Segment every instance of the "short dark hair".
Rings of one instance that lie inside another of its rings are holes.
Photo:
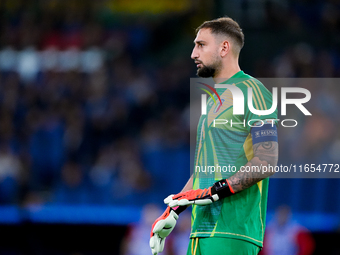
[[[241,50],[244,44],[244,35],[238,23],[231,18],[229,17],[221,17],[223,18],[213,19],[215,20],[206,21],[202,24],[196,29],[196,34],[197,34],[199,30],[205,28],[210,29],[213,34],[221,35],[225,35],[230,37],[236,42],[239,47],[239,50]]]

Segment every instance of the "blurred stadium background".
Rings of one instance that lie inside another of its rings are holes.
[[[243,70],[255,77],[340,77],[340,1],[336,0],[280,0],[207,1],[199,0],[112,0],[104,1],[76,0],[0,0],[0,223],[3,235],[0,244],[0,254],[104,254],[139,255],[150,254],[148,242],[151,223],[163,210],[162,199],[170,194],[179,192],[189,177],[189,126],[185,120],[189,110],[189,78],[195,77],[196,69],[190,57],[195,28],[206,20],[228,15],[239,22],[244,31],[246,42],[239,62]],[[274,219],[274,211],[282,205],[290,207],[294,221],[309,229],[316,244],[314,254],[340,254],[339,242],[340,206],[340,179],[273,179],[270,184],[268,210],[268,222]],[[339,99],[340,88],[320,85],[312,89],[313,115],[292,131],[280,133],[280,162],[297,164],[306,163],[340,163]],[[169,240],[165,254],[183,254],[188,240],[189,215],[184,215],[179,227]]]

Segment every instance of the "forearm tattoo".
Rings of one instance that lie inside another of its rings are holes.
[[[254,157],[243,167],[254,170],[248,171],[239,171],[229,178],[227,178],[232,188],[235,192],[238,192],[248,188],[253,185],[262,180],[274,174],[274,171],[268,171],[264,172],[260,170],[263,166],[268,168],[272,167],[271,169],[275,168],[278,160],[278,143],[273,141],[266,141],[268,142],[263,142],[253,145]],[[259,169],[259,171],[256,171],[253,169]]]

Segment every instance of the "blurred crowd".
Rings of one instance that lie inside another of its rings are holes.
[[[0,66],[0,204],[18,203],[23,205],[46,203],[81,204],[87,203],[106,204],[144,204],[150,201],[160,201],[171,189],[179,190],[189,175],[187,129],[182,128],[185,122],[182,111],[187,104],[189,90],[185,83],[191,74],[190,65],[179,59],[160,66],[149,65],[142,57],[149,31],[139,28],[139,23],[132,24],[127,28],[115,23],[107,30],[96,19],[97,12],[92,17],[88,10],[69,9],[64,15],[59,8],[44,10],[33,10],[29,8],[17,8],[9,4],[8,8],[2,9]],[[168,178],[178,172],[178,179]],[[43,1],[39,7],[45,7]]]
[[[3,1],[1,6],[0,65],[0,203],[21,205],[53,203],[66,204],[135,204],[160,203],[169,194],[179,191],[189,177],[189,77],[195,77],[195,67],[190,58],[190,49],[194,35],[194,28],[204,20],[195,14],[201,10],[192,2],[192,7],[178,14],[150,19],[140,16],[124,16],[106,8],[104,4],[74,1],[65,2],[51,1]],[[337,127],[339,123],[339,103],[340,89],[336,86],[324,86],[320,84],[311,88],[312,96],[318,98],[312,106],[313,117],[305,119],[300,116],[301,124],[280,140],[280,159],[284,162],[328,162],[339,162],[340,133]],[[340,62],[339,47],[319,42],[295,43],[279,49],[274,55],[254,60],[250,64],[241,58],[241,66],[245,66],[245,71],[256,77],[338,77],[340,73]],[[288,2],[266,1],[262,14],[269,23],[261,28],[267,32],[284,24],[297,24],[303,29],[309,26],[308,20],[313,20],[315,26],[314,37],[326,36],[335,41],[340,25],[340,2],[335,0],[315,3],[321,9],[303,9],[309,1]],[[252,40],[247,41],[247,31],[254,32],[251,23],[240,15],[241,25],[245,29],[246,45],[252,45]],[[294,13],[293,17],[276,15],[282,3],[284,12]],[[248,5],[239,5],[240,11],[254,8],[249,1],[242,1]],[[213,18],[213,14],[205,14],[204,18]]]
[[[263,249],[259,254],[262,255],[311,255],[315,250],[315,241],[309,230],[307,229],[292,218],[292,215],[290,207],[286,205],[282,205],[277,208],[274,219],[267,224],[265,235]]]

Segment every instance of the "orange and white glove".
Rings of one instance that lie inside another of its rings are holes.
[[[171,195],[164,199],[164,203],[168,205],[169,207],[186,206],[194,204],[197,205],[207,205],[226,197],[233,195],[235,193],[230,186],[227,178],[217,182],[212,186],[206,189],[189,190],[189,191],[179,193],[175,195]]]
[[[185,207],[179,207],[175,209],[168,207],[167,208],[163,214],[153,223],[150,235],[150,240],[149,242],[151,250],[153,255],[157,255],[159,253],[163,251],[166,237],[171,233],[175,226],[178,218],[178,214],[185,210],[187,208]]]

